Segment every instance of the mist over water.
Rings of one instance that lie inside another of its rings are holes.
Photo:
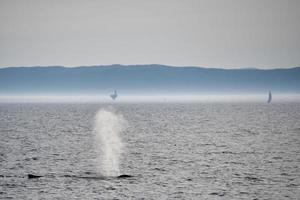
[[[97,153],[97,157],[96,161],[97,167],[97,172],[105,176],[116,176],[120,175],[119,163],[120,159],[123,149],[123,144],[120,135],[126,126],[127,123],[125,119],[122,115],[117,113],[111,109],[101,109],[95,114],[94,129],[95,145]]]
[[[269,89],[263,94],[216,94],[186,95],[182,94],[174,95],[133,95],[125,94],[120,92],[117,102],[120,103],[136,103],[143,102],[149,103],[153,102],[166,103],[178,102],[185,103],[195,102],[204,103],[213,103],[217,102],[226,103],[242,102],[249,103],[264,103],[268,100],[268,95]],[[111,99],[109,95],[79,95],[68,95],[70,96],[55,95],[0,95],[0,103],[80,103],[84,102],[97,103],[111,103]],[[282,103],[285,102],[300,102],[300,94],[285,94],[279,93],[272,91],[272,95],[273,97],[272,102]]]

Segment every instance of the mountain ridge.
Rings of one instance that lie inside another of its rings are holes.
[[[183,67],[177,67],[157,64],[141,65],[125,65],[116,64],[112,65],[82,66],[75,67],[53,66],[14,67],[0,68],[0,94],[50,94],[98,94],[100,93],[105,94],[115,89],[131,94],[185,94],[222,93],[264,93],[269,90],[285,93],[300,93],[300,67],[289,68],[263,69],[250,68],[244,69],[233,69],[211,68],[189,66]]]
[[[32,66],[16,66],[0,67],[0,70],[3,69],[26,68],[64,68],[68,69],[81,68],[93,68],[112,67],[158,67],[177,68],[189,68],[208,69],[228,70],[261,70],[265,71],[272,70],[283,70],[296,69],[300,69],[300,66],[296,66],[287,68],[268,68],[270,69],[262,68],[251,67],[235,68],[230,68],[214,67],[194,66],[188,66],[190,65],[184,66],[165,65],[163,64],[133,64],[129,65],[121,64],[111,64],[109,65],[91,65],[77,66],[73,66],[53,65],[45,66],[47,65],[38,66],[40,65]]]

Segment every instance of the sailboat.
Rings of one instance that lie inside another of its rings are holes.
[[[271,103],[272,99],[272,94],[270,90],[269,92],[268,101],[266,102]]]
[[[117,91],[115,90],[114,89],[114,93],[109,96],[114,100],[118,97]]]

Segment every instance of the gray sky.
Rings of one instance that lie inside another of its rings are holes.
[[[267,68],[300,66],[300,0],[294,0],[80,0],[25,0],[0,0],[0,67],[15,66],[54,65],[76,66],[85,65],[112,64],[116,63],[125,64],[142,64],[155,63],[179,66],[234,67],[252,67]]]

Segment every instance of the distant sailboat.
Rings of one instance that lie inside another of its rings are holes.
[[[268,101],[266,102],[271,103],[272,99],[272,94],[270,90],[269,92]]]
[[[109,96],[114,100],[118,97],[117,92],[118,91],[114,90],[114,93]]]

